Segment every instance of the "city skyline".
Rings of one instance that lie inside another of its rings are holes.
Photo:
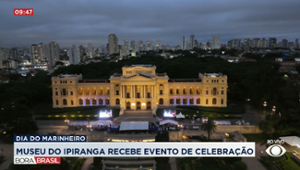
[[[107,1],[101,4],[97,1],[80,2],[68,1],[53,1],[45,2],[37,1],[33,3],[21,1],[12,1],[4,0],[0,2],[0,14],[3,18],[1,22],[0,43],[1,47],[9,48],[14,47],[28,47],[32,44],[45,43],[52,41],[57,42],[62,47],[71,47],[73,44],[77,46],[91,43],[97,45],[103,45],[107,44],[107,36],[110,34],[116,34],[121,42],[126,39],[146,42],[150,40],[154,43],[158,38],[161,44],[168,44],[172,46],[180,45],[182,36],[189,38],[190,35],[195,35],[195,39],[199,42],[204,42],[211,41],[213,35],[219,34],[221,38],[221,43],[224,44],[233,39],[257,38],[258,37],[268,39],[275,36],[278,40],[285,39],[292,41],[299,37],[300,33],[299,29],[300,25],[299,12],[296,7],[300,5],[299,1],[282,1],[268,2],[256,1],[242,2],[228,1],[200,2],[192,0],[188,3],[177,0],[168,3],[168,10],[165,10],[166,2],[154,3],[153,2],[129,0],[125,2],[111,2]],[[13,16],[13,8],[34,8],[34,16]],[[110,10],[113,9],[118,12]]]

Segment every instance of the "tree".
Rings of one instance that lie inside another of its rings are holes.
[[[93,157],[93,164],[95,168],[99,168],[100,169],[102,165],[102,157]]]
[[[263,120],[259,122],[258,125],[259,128],[262,132],[263,130],[263,133],[267,134],[271,134],[273,131],[272,125],[271,127],[269,123],[270,122]]]
[[[163,170],[168,169],[169,157],[155,157],[154,160],[155,158],[157,170]],[[158,132],[158,133],[155,138],[155,142],[169,142],[169,133],[168,131],[164,131],[162,132]]]
[[[246,163],[239,161],[238,161],[234,163],[234,169],[237,170],[247,170],[248,168]]]
[[[64,66],[64,63],[60,61],[57,61],[55,64],[55,66],[60,65],[60,66]]]
[[[217,131],[217,126],[215,122],[211,119],[208,119],[208,121],[202,124],[202,128],[205,132],[206,130],[208,134],[208,140],[210,140],[210,137],[211,133],[215,131],[216,129]]]

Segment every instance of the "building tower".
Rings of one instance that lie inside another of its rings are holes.
[[[79,64],[80,60],[80,53],[79,48],[78,48],[74,45],[68,50],[68,54],[70,66],[72,64],[76,65]]]
[[[192,35],[190,37],[190,44],[189,42],[190,48],[188,49],[193,50],[195,46],[195,37],[196,36]]]
[[[186,50],[186,45],[185,36],[182,36],[181,41],[181,48],[182,50]]]
[[[220,36],[221,35],[217,34],[213,36],[212,39],[212,49],[220,49],[221,45],[220,40]]]
[[[118,48],[119,50],[118,43],[118,39],[115,34],[110,34],[108,37],[109,51],[109,55],[116,53],[120,52],[119,51]]]

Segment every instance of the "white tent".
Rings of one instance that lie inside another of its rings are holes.
[[[185,118],[185,116],[180,112],[177,116],[176,114],[176,118]]]
[[[296,136],[289,136],[285,137],[278,137],[286,143],[292,146],[296,146],[300,148],[300,138]]]
[[[167,124],[168,123],[178,125],[178,122],[173,120],[163,120],[165,121],[161,121],[160,124],[161,125]]]
[[[94,121],[89,124],[93,126],[96,125],[109,125],[113,123],[111,121],[107,121],[97,120],[99,121]]]
[[[131,130],[149,130],[149,122],[121,122],[120,127],[120,131]]]

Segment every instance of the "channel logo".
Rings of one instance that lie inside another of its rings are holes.
[[[286,150],[285,148],[280,145],[276,144],[270,146],[266,149],[266,153],[270,156],[273,157],[279,157],[285,154]]]
[[[59,157],[14,157],[14,164],[20,164],[18,165],[23,164],[31,165],[46,164],[61,164],[61,158]]]

